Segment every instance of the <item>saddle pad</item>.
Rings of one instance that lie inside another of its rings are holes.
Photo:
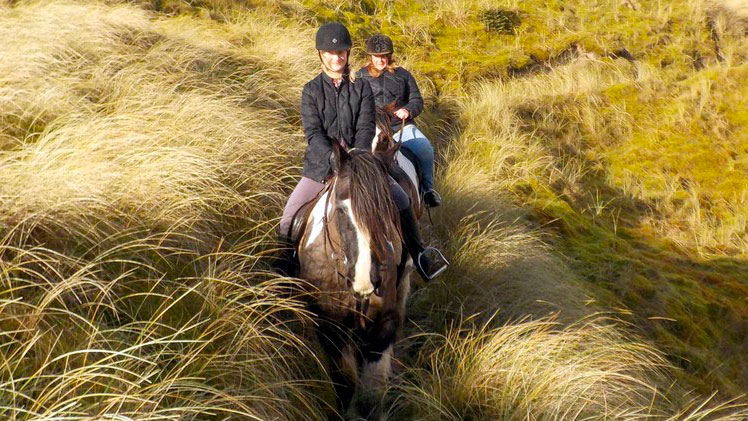
[[[328,184],[311,200],[302,205],[296,213],[295,213],[291,223],[290,234],[291,241],[296,247],[304,232],[310,215],[317,201],[323,194],[329,190],[330,186]]]
[[[421,166],[419,161],[415,153],[406,147],[402,145],[399,150],[405,157],[407,159],[411,162],[415,169],[419,180],[423,180],[423,174]],[[422,192],[420,186],[418,186],[419,190],[419,196]]]

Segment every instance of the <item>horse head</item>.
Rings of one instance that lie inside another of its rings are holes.
[[[376,108],[375,120],[376,126],[375,138],[372,143],[372,151],[387,165],[392,164],[401,144],[395,141],[393,134],[391,123],[391,119],[394,115],[396,104],[394,101],[384,106]]]
[[[301,245],[323,245],[325,252],[306,253],[309,258],[329,260],[336,273],[326,273],[320,265],[312,264],[305,266],[322,273],[304,273],[304,261],[302,261],[302,277],[321,278],[333,277],[339,280],[338,288],[347,287],[360,296],[369,296],[384,280],[395,282],[397,266],[400,258],[399,251],[401,240],[399,229],[397,208],[390,194],[387,171],[383,163],[369,151],[354,149],[346,150],[334,142],[333,151],[335,158],[334,175],[329,183],[331,187],[325,196],[324,207],[319,202],[311,214],[310,233]],[[317,230],[317,234],[325,238],[323,242],[315,241],[315,225],[324,225],[324,230]],[[300,249],[300,258],[304,259],[304,251]]]

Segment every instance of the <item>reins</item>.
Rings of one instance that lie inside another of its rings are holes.
[[[401,118],[401,126],[400,135],[400,139],[398,142],[401,146],[402,142],[403,132],[404,131],[405,123],[406,119],[405,118]]]
[[[329,209],[332,201],[332,197],[336,190],[337,184],[337,175],[327,190],[330,194],[326,197],[323,219],[323,223],[325,234],[325,239],[324,244],[325,250],[325,254],[328,254],[328,244],[332,250],[331,257],[337,262],[336,255],[341,246],[334,244],[330,231],[330,225],[328,217]],[[370,294],[362,295],[352,289],[356,302],[355,314],[356,322],[360,324],[361,328],[365,328],[365,324],[367,319],[365,315],[368,310],[370,303]],[[336,268],[335,272],[338,279],[343,279],[348,283],[352,285],[353,281]],[[347,147],[342,141],[338,143],[348,153],[356,149]]]

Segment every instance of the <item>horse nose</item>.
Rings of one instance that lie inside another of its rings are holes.
[[[366,298],[377,288],[370,284],[358,289],[354,288],[354,296],[358,298],[360,297],[362,298]]]

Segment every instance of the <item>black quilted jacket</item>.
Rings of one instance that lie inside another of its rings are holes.
[[[344,78],[339,88],[335,88],[329,76],[322,72],[305,85],[302,94],[301,109],[302,123],[308,144],[304,159],[303,176],[321,182],[331,172],[330,159],[332,152],[332,142],[341,139],[349,146],[369,150],[375,133],[374,110],[374,102],[370,85],[361,79],[351,83]]]
[[[377,107],[384,106],[396,100],[396,109],[404,108],[409,111],[410,117],[406,120],[405,124],[413,124],[415,119],[423,110],[423,100],[416,82],[411,73],[401,67],[397,67],[394,73],[385,71],[378,77],[371,76],[367,67],[362,67],[357,74],[358,78],[367,80],[371,87]],[[401,120],[396,117],[391,117],[391,123],[394,131],[400,130]]]

